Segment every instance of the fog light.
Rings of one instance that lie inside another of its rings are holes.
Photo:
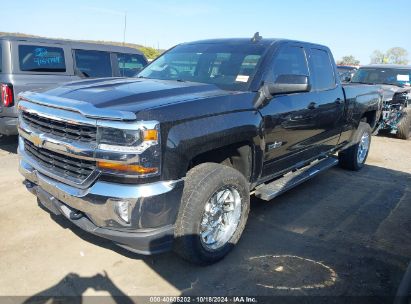
[[[124,222],[129,223],[130,221],[130,205],[128,201],[115,201],[115,210],[118,215]]]

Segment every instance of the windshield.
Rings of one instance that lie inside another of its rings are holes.
[[[261,59],[266,47],[262,45],[245,43],[240,45],[215,44],[207,43],[180,45],[172,49],[164,54],[138,74],[138,77],[166,80],[186,81],[213,84],[223,89],[232,90],[247,90],[256,72],[257,66]]]
[[[382,84],[389,84],[399,86],[410,86],[411,69],[406,69],[384,68],[362,68],[357,71],[353,77],[352,82],[357,83]]]

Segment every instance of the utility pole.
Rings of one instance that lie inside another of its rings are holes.
[[[123,39],[123,47],[125,44],[126,35],[127,21],[127,12],[125,12],[124,15],[124,24]]]

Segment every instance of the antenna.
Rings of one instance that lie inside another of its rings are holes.
[[[124,23],[123,38],[123,47],[125,44],[126,33],[127,23],[127,12],[125,12],[124,15]]]
[[[251,40],[252,42],[256,42],[260,41],[263,37],[259,35],[259,32],[256,32]]]

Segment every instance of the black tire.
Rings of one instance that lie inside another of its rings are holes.
[[[369,137],[369,141],[368,148],[367,152],[363,161],[359,162],[358,157],[357,158],[359,152],[360,146],[360,142],[350,147],[345,150],[340,152],[338,156],[339,160],[339,164],[342,168],[350,170],[355,171],[362,169],[368,156],[369,148],[370,148],[371,140],[372,130],[369,124],[364,122],[360,122],[358,129],[359,139],[361,139],[363,135],[367,133]]]
[[[204,163],[195,167],[188,172],[185,182],[181,205],[175,227],[175,234],[174,251],[188,261],[196,264],[205,265],[214,263],[226,256],[239,240],[244,229],[248,216],[250,205],[249,185],[244,176],[238,171],[230,167],[224,165],[213,163]],[[213,195],[224,187],[232,187],[236,189],[241,199],[241,209],[240,218],[235,231],[227,243],[220,248],[211,250],[204,245],[200,237],[201,229],[201,224],[206,204]]]
[[[408,110],[407,112],[406,110],[403,116],[399,122],[397,126],[397,138],[406,140],[410,138],[411,134],[411,110]]]

